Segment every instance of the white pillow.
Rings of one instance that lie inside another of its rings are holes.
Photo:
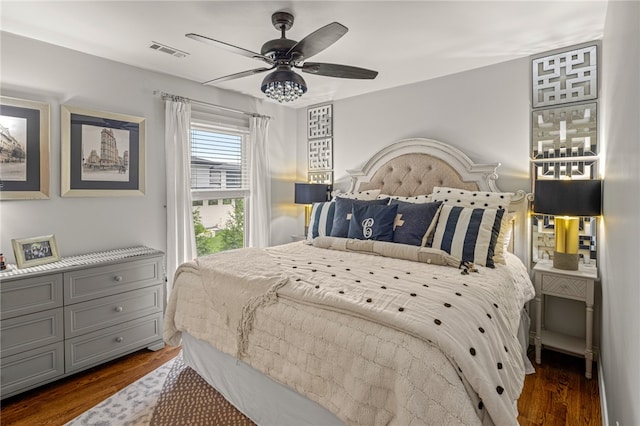
[[[431,196],[433,201],[441,201],[446,205],[453,205],[474,208],[480,208],[501,209],[508,210],[511,199],[514,194],[510,192],[498,192],[476,191],[470,191],[456,188],[442,187],[434,187]]]
[[[433,201],[431,195],[432,194],[406,197],[402,196],[395,196],[384,194],[379,194],[377,198],[380,199],[388,198],[410,203],[419,204],[428,203]]]
[[[500,230],[496,244],[494,255],[494,261],[502,264],[506,264],[505,253],[508,252],[508,247],[510,243],[511,238],[513,229],[513,223],[517,217],[516,213],[505,213],[503,217]]]
[[[355,192],[351,192],[341,193],[337,191],[333,193],[334,199],[339,197],[340,198],[344,198],[362,200],[373,200],[377,199],[380,193],[380,189],[375,189],[371,190]]]

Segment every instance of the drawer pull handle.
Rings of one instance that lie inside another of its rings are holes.
[[[123,342],[124,338],[120,336],[121,337],[118,337],[114,340],[119,343]]]
[[[123,307],[121,306],[117,306],[115,309],[116,312],[121,312],[123,311]]]
[[[123,277],[119,275],[118,275],[114,277],[114,280],[118,282],[122,281]]]

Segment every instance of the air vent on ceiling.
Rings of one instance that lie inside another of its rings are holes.
[[[150,48],[154,50],[169,54],[175,57],[179,58],[183,58],[189,55],[189,53],[180,50],[152,41],[149,45]]]

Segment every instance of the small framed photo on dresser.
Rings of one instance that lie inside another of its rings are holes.
[[[54,234],[44,236],[16,239],[12,239],[12,243],[16,262],[18,269],[41,265],[58,261],[60,258]]]

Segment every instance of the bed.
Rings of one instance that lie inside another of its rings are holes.
[[[524,191],[502,192],[496,186],[498,165],[474,164],[464,153],[449,145],[429,139],[411,139],[393,143],[366,161],[361,169],[350,171],[350,188],[331,202],[315,205],[309,240],[262,249],[246,248],[196,259],[179,266],[165,314],[164,340],[171,345],[182,344],[184,361],[258,425],[322,425],[517,424],[517,402],[527,369],[528,319],[524,306],[535,295],[528,273],[527,211],[529,198]],[[345,207],[348,233],[340,234]],[[397,234],[409,240],[393,241]],[[428,223],[415,224],[428,215]],[[388,234],[390,220],[395,232]]]

